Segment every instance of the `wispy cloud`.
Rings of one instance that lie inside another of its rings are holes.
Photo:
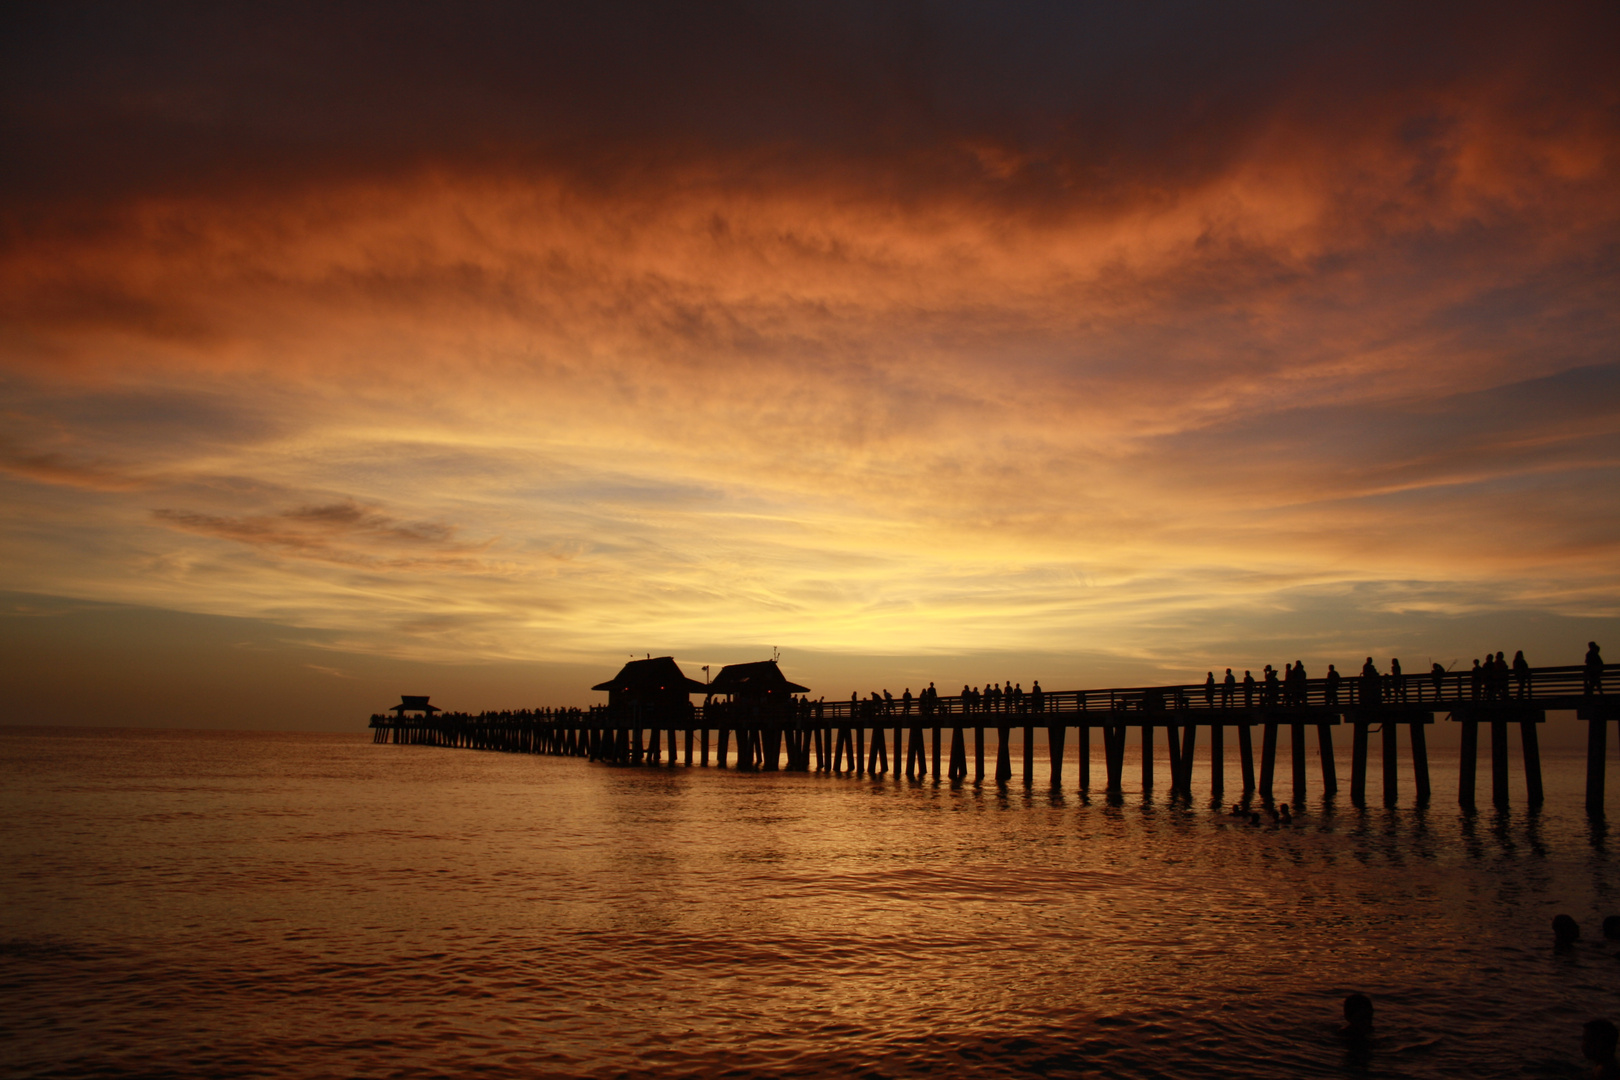
[[[0,464],[15,512],[0,532],[10,587],[318,625],[353,649],[478,657],[617,655],[623,642],[769,640],[799,647],[922,653],[987,647],[1157,654],[1220,634],[1266,633],[1279,609],[1343,621],[1346,606],[1462,613],[1501,607],[1613,618],[1619,541],[1620,138],[1602,33],[1614,15],[1570,5],[1529,19],[1491,11],[1463,44],[1443,17],[1372,8],[1346,15],[1181,13],[1185,34],[1122,17],[1108,50],[1080,15],[885,17],[801,11],[763,18],[751,50],[726,50],[738,30],[667,26],[692,52],[604,48],[604,75],[470,41],[443,42],[411,19],[380,43],[350,14],[325,29],[356,43],[344,72],[317,63],[278,96],[178,51],[171,66],[65,81],[44,45],[6,122],[27,174],[1,187],[0,366],[10,410]],[[404,87],[389,74],[430,42],[467,62]],[[251,38],[252,14],[213,27],[222,56]],[[571,32],[617,42],[611,18]],[[767,110],[730,92],[747,75]],[[513,15],[517,37],[548,18]]]

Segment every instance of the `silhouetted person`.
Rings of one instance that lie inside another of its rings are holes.
[[[1347,1038],[1365,1039],[1371,1036],[1373,1029],[1374,1010],[1372,1002],[1365,994],[1354,993],[1347,996],[1343,1002],[1343,1015],[1345,1024],[1340,1033]]]
[[[1398,658],[1392,658],[1389,679],[1391,689],[1390,700],[1394,702],[1406,702],[1406,688],[1400,663]]]
[[[1435,661],[1431,667],[1430,676],[1435,694],[1435,700],[1439,701],[1442,696],[1445,677],[1447,673],[1444,667]]]
[[[1290,807],[1288,803],[1281,803],[1278,808],[1279,824],[1292,824],[1293,816]]]
[[[1243,681],[1244,703],[1246,707],[1252,707],[1255,688],[1255,681],[1250,670],[1246,669]]]
[[[1609,915],[1603,920],[1602,931],[1604,938],[1610,940],[1620,940],[1620,915]]]
[[[1031,696],[1033,710],[1037,713],[1044,713],[1046,704],[1045,695],[1037,679],[1032,685]]]
[[[1620,1031],[1615,1024],[1605,1019],[1596,1019],[1583,1024],[1582,1053],[1587,1060],[1594,1063],[1592,1074],[1596,1080],[1620,1080],[1620,1065],[1616,1059],[1617,1048],[1620,1048]]]
[[[1381,702],[1380,687],[1381,676],[1370,655],[1366,660],[1361,671],[1360,686],[1360,704],[1365,707],[1376,706]]]
[[[1213,707],[1215,694],[1216,684],[1215,677],[1213,671],[1209,671],[1206,677],[1206,681],[1204,685],[1204,694],[1207,707]]]
[[[1222,707],[1232,707],[1236,681],[1231,668],[1227,668],[1222,685]]]
[[[1569,914],[1559,914],[1551,921],[1556,945],[1568,945],[1580,939],[1580,931],[1577,922]]]
[[[1335,706],[1339,704],[1340,687],[1342,679],[1341,675],[1337,672],[1334,665],[1330,663],[1325,680],[1325,704]]]
[[[1473,662],[1473,666],[1470,673],[1470,681],[1471,699],[1477,700],[1481,698],[1484,681],[1484,672],[1477,657]]]
[[[1598,644],[1592,640],[1585,657],[1585,679],[1584,694],[1603,694],[1602,678],[1604,667]]]
[[[1516,681],[1518,698],[1522,700],[1529,696],[1530,674],[1530,668],[1522,650],[1517,650],[1511,665],[1512,671]]]

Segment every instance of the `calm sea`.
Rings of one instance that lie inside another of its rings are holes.
[[[1435,750],[1436,796],[1427,810],[1323,802],[1314,771],[1307,812],[1293,828],[1241,825],[1210,806],[1202,770],[1189,807],[1159,792],[1141,794],[1134,749],[1121,804],[1069,791],[1011,789],[681,768],[614,769],[577,760],[371,744],[367,735],[0,729],[0,1072],[12,1077],[659,1076],[1580,1077],[1579,1023],[1599,1015],[1620,1021],[1620,943],[1602,940],[1600,918],[1620,910],[1613,835],[1583,812],[1581,756],[1546,752],[1547,806],[1528,814],[1516,776],[1513,810],[1462,814],[1454,805],[1455,756]],[[1340,1001],[1353,990],[1373,996],[1377,1036],[1361,1049],[1338,1037]],[[1548,924],[1557,912],[1575,915],[1585,935],[1572,950],[1554,951]]]

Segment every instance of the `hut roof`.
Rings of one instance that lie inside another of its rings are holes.
[[[402,695],[400,704],[391,707],[391,711],[395,711],[401,714],[407,711],[419,711],[430,714],[442,711],[438,708],[429,704],[429,696],[422,696]]]
[[[744,694],[780,691],[790,693],[808,693],[808,688],[789,681],[782,674],[776,661],[769,660],[749,663],[726,665],[707,688],[712,693]]]
[[[623,692],[654,692],[662,690],[682,690],[688,694],[705,692],[708,688],[705,684],[686,677],[671,656],[631,661],[626,664],[613,679],[593,686],[594,691]]]

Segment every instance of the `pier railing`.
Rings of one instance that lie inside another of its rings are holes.
[[[1236,731],[1244,789],[1271,798],[1280,729],[1289,733],[1295,798],[1303,798],[1306,784],[1306,728],[1316,727],[1324,790],[1337,790],[1331,729],[1344,723],[1353,726],[1351,797],[1358,802],[1365,794],[1369,736],[1381,736],[1385,803],[1393,804],[1397,792],[1396,751],[1399,729],[1408,729],[1418,798],[1426,802],[1430,789],[1424,728],[1441,712],[1463,725],[1459,801],[1472,806],[1479,726],[1486,723],[1490,739],[1493,801],[1507,803],[1507,731],[1513,722],[1520,726],[1527,793],[1532,804],[1543,799],[1536,728],[1550,711],[1570,710],[1588,724],[1587,806],[1602,809],[1608,723],[1620,719],[1620,664],[1594,671],[1582,666],[1540,667],[1514,671],[1381,674],[1175,685],[895,699],[871,696],[850,700],[710,701],[703,705],[630,703],[563,709],[506,710],[501,712],[373,715],[374,741],[579,756],[619,764],[677,763],[677,735],[684,734],[684,763],[709,764],[711,732],[718,736],[717,763],[726,768],[732,736],[736,736],[736,767],[898,776],[904,756],[907,777],[941,776],[943,733],[950,732],[949,780],[968,779],[967,731],[973,738],[973,782],[985,780],[985,729],[997,729],[995,782],[1010,781],[1012,731],[1022,728],[1024,782],[1033,783],[1035,731],[1045,728],[1053,786],[1061,784],[1067,730],[1076,730],[1081,788],[1090,784],[1092,730],[1102,735],[1109,792],[1120,790],[1127,727],[1141,729],[1143,787],[1153,784],[1155,731],[1164,729],[1170,757],[1172,791],[1189,791],[1198,728],[1209,729],[1211,788],[1218,795],[1224,781],[1224,732]],[[1259,775],[1255,774],[1250,733],[1255,725],[1263,729]]]

